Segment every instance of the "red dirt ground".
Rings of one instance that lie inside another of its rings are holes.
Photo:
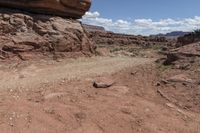
[[[186,110],[167,100],[159,93],[157,83],[159,79],[159,72],[156,65],[153,63],[136,66],[130,66],[110,74],[104,73],[94,76],[89,75],[85,78],[69,80],[61,80],[55,83],[47,83],[33,89],[23,88],[1,90],[0,95],[0,129],[2,133],[164,133],[168,132],[173,133],[198,133],[200,130],[200,115],[194,111]],[[102,89],[97,89],[92,86],[93,80],[102,78],[115,81],[117,83],[110,88]]]

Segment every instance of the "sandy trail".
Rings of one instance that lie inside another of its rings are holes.
[[[67,60],[49,65],[49,63],[32,63],[25,67],[11,70],[6,69],[0,70],[1,79],[0,80],[0,85],[1,83],[0,90],[4,89],[25,88],[29,88],[36,87],[36,88],[42,84],[48,83],[55,83],[61,80],[81,79],[82,78],[90,76],[96,76],[104,74],[111,74],[129,67],[145,64],[151,63],[154,59],[141,58],[119,57],[94,57],[92,58],[82,58],[74,60]]]

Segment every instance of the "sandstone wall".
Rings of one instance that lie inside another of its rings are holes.
[[[55,17],[43,15],[39,15],[24,13],[16,12],[8,10],[2,10],[0,13],[0,59],[9,59],[20,58],[24,60],[26,59],[39,57],[43,56],[50,57],[54,57],[60,55],[62,56],[71,55],[75,53],[90,55],[93,51],[92,44],[88,38],[87,35],[80,22],[75,20],[67,19],[59,17]]]

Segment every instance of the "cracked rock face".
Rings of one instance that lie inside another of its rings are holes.
[[[0,6],[2,7],[6,7],[20,9],[37,13],[49,14],[61,16],[73,18],[77,18],[76,19],[80,18],[84,15],[86,11],[88,11],[91,5],[91,0],[0,0]]]
[[[87,35],[80,22],[75,20],[60,18],[62,17],[54,17],[43,15],[28,14],[12,12],[8,10],[0,13],[0,41],[1,39],[0,48],[0,59],[11,59],[17,57],[22,59],[31,58],[37,56],[48,56],[52,57],[56,55],[60,55],[64,56],[67,54],[80,53],[90,55],[93,51],[92,44],[88,38]]]

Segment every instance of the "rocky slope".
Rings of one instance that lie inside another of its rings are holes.
[[[24,60],[32,58],[38,58],[42,56],[47,57],[53,57],[57,58],[59,56],[67,56],[67,55],[71,56],[76,53],[81,54],[85,54],[89,55],[93,52],[92,43],[88,38],[86,33],[82,26],[82,25],[79,21],[58,17],[43,15],[39,15],[10,10],[4,9],[0,9],[0,38],[1,42],[0,47],[0,59],[20,59]]]
[[[164,53],[168,56],[167,57],[165,61],[164,59],[163,66],[161,64],[160,70],[162,70],[160,74],[161,74],[163,79],[161,80],[160,89],[159,91],[161,92],[164,98],[173,103],[187,110],[198,112],[199,112],[200,106],[200,75],[200,42],[196,42],[198,43],[194,43],[183,46],[169,51],[170,52]]]

